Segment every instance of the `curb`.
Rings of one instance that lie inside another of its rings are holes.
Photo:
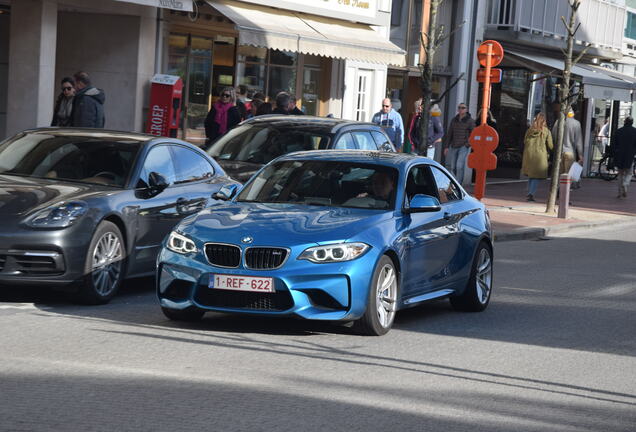
[[[628,225],[636,225],[636,218],[631,217],[619,220],[602,220],[591,222],[583,222],[564,224],[547,227],[533,227],[521,228],[509,231],[505,231],[497,233],[495,228],[493,237],[495,242],[526,240],[532,240],[546,237],[555,233],[566,232],[572,230],[588,228],[592,228],[609,225],[613,227]]]

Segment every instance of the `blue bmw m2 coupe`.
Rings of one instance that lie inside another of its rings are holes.
[[[443,167],[428,158],[398,153],[341,151],[315,151],[294,153],[277,158],[254,175],[236,195],[233,186],[221,192],[229,200],[184,219],[168,236],[158,259],[158,294],[164,315],[173,320],[197,320],[207,311],[215,311],[266,316],[295,316],[308,319],[354,321],[354,326],[361,334],[382,335],[389,331],[397,311],[435,298],[448,297],[454,308],[465,311],[482,311],[487,307],[492,293],[493,253],[491,225],[484,205],[467,194]]]

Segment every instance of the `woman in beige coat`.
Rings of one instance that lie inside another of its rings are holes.
[[[546,125],[545,115],[538,112],[531,126],[527,131],[524,140],[524,147],[522,165],[522,174],[529,176],[528,185],[528,190],[527,201],[535,201],[534,197],[540,180],[547,178],[549,154],[553,148],[553,144],[551,134]]]

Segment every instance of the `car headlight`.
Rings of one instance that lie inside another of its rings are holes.
[[[169,236],[167,243],[167,248],[172,251],[177,253],[184,254],[192,253],[197,251],[197,248],[194,242],[185,236],[174,231],[172,231]]]
[[[89,210],[86,203],[74,201],[76,202],[71,202],[63,203],[46,208],[39,211],[26,220],[26,225],[37,228],[65,228],[71,225]]]
[[[341,243],[339,244],[335,244],[313,247],[308,248],[299,255],[298,259],[304,259],[316,263],[328,263],[348,261],[353,260],[363,255],[371,247],[364,243]]]

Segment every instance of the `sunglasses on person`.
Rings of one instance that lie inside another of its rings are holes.
[[[64,86],[63,88],[62,86],[62,91],[70,91],[74,88],[70,86]]]
[[[468,108],[465,106],[459,106],[458,109],[460,110],[464,110]]]
[[[221,96],[221,97],[226,98],[230,98],[231,96],[231,95],[227,93],[223,93]]]

